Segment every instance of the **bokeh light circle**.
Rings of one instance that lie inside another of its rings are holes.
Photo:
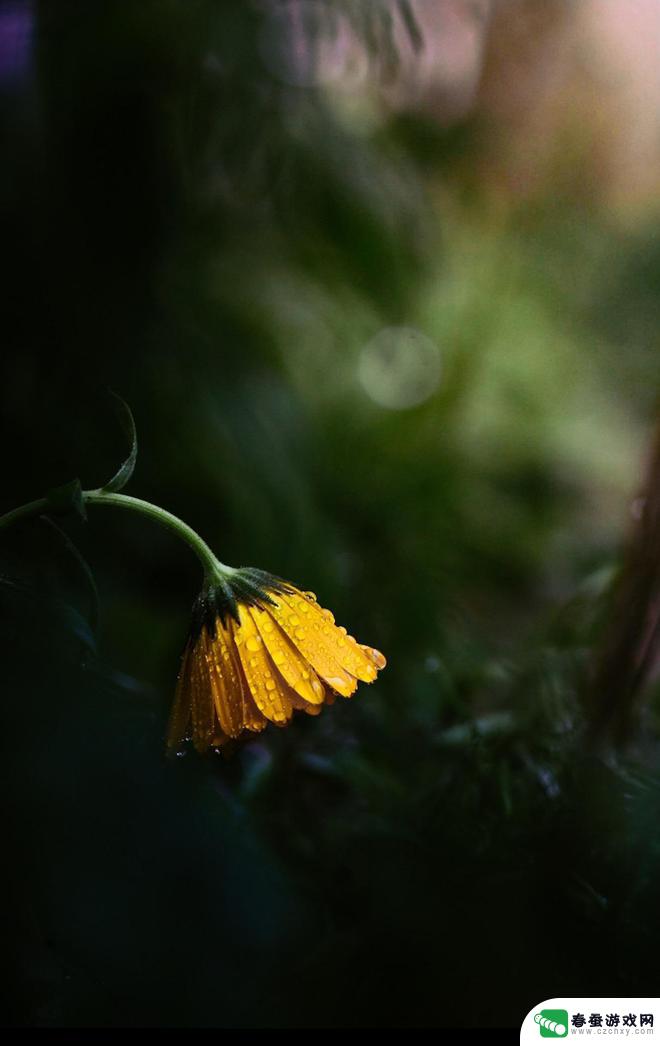
[[[373,401],[386,408],[393,410],[404,410],[421,404],[435,392],[440,382],[442,370],[441,354],[437,345],[427,336],[415,328],[402,326],[384,328],[363,347],[358,360],[358,377],[365,391]]]

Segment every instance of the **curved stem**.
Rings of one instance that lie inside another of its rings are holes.
[[[48,512],[48,503],[46,498],[41,498],[28,503],[13,510],[0,517],[0,529],[7,527],[24,518],[28,518]]]
[[[232,568],[228,567],[217,559],[209,547],[191,527],[173,514],[147,501],[119,493],[107,493],[101,490],[83,491],[83,500],[85,504],[103,504],[135,511],[152,519],[173,532],[190,546],[198,557],[206,572],[212,574],[230,572]]]
[[[84,505],[105,505],[137,512],[152,519],[173,532],[190,546],[202,564],[205,574],[216,577],[232,573],[234,569],[220,562],[200,536],[187,524],[173,514],[147,501],[119,493],[107,492],[100,489],[81,492]],[[0,530],[22,519],[49,513],[50,506],[46,497],[26,504],[0,517]]]

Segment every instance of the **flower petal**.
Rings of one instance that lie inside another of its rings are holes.
[[[169,720],[167,742],[169,748],[177,747],[188,737],[191,713],[191,693],[189,673],[190,663],[190,643],[188,643],[182,656],[180,669],[177,681],[174,701]]]
[[[198,751],[203,751],[210,747],[215,731],[215,711],[212,690],[209,675],[209,669],[203,647],[201,634],[192,650],[191,682],[193,733],[193,742]]]
[[[225,628],[223,635],[230,655],[229,662],[232,666],[235,674],[233,678],[238,682],[241,703],[244,729],[254,732],[259,732],[265,728],[267,721],[255,702],[246,677],[235,641],[233,628],[230,626]],[[219,620],[216,625],[224,627]]]
[[[289,640],[268,610],[262,610],[252,607],[249,611],[267,650],[275,670],[294,691],[306,702],[313,704],[321,704],[324,699],[324,689],[312,667]]]
[[[242,667],[251,693],[258,708],[266,718],[275,723],[283,725],[291,718],[293,711],[292,703],[286,693],[284,681],[273,675],[272,666],[261,636],[248,608],[239,604],[240,627],[233,620],[231,624]]]
[[[341,627],[336,625],[333,614],[319,605],[316,600],[303,593],[298,592],[293,596],[285,596],[290,605],[296,605],[304,619],[305,626],[309,626],[321,634],[332,647],[335,658],[342,667],[361,681],[369,683],[375,680],[377,673],[376,668],[384,668],[385,660],[382,654],[374,649],[360,644]]]
[[[293,708],[299,711],[303,711],[307,714],[314,716],[319,715],[323,707],[323,702],[315,703],[311,703],[302,697],[281,677],[279,677],[276,666],[272,665],[272,671],[274,676],[277,680],[278,689],[289,699]],[[326,695],[331,692],[323,690]]]
[[[268,610],[296,646],[320,675],[332,688],[343,696],[350,696],[357,688],[357,678],[343,667],[340,659],[341,653],[341,645],[331,632],[329,623],[323,624],[324,620],[317,606],[299,594],[291,596],[278,594],[275,598],[278,605]],[[343,639],[342,633],[332,625],[333,630]],[[316,607],[316,613],[311,612],[311,607]]]
[[[317,704],[311,704],[305,700],[284,682],[285,691],[291,701],[293,708],[299,711],[303,711],[309,715],[316,716],[320,714],[323,708],[323,703]]]
[[[385,668],[387,663],[385,656],[377,649],[363,644],[357,644],[360,648],[373,663],[378,670]]]
[[[228,737],[235,738],[241,733],[246,724],[246,719],[242,688],[242,681],[230,649],[231,638],[219,620],[216,623],[216,634],[214,638],[204,628],[202,632],[205,652],[209,669],[209,677],[216,713],[221,729]]]

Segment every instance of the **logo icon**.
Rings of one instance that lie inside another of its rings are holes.
[[[568,1011],[561,1009],[544,1009],[534,1015],[534,1021],[539,1027],[541,1037],[554,1038],[562,1038],[568,1036]]]

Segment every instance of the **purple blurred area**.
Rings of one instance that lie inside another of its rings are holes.
[[[33,6],[30,0],[11,0],[11,2],[0,3],[0,88],[8,88],[22,83],[31,71],[34,16]]]

